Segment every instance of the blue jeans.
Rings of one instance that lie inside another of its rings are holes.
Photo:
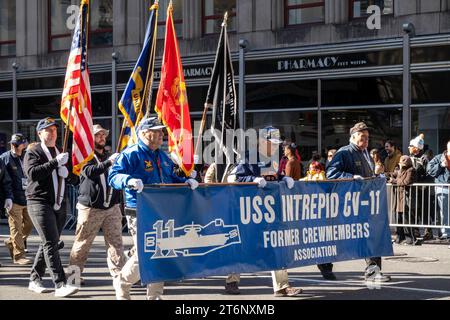
[[[444,234],[445,233],[450,236],[449,214],[449,199],[448,188],[436,187],[436,194],[439,207],[440,219],[441,226],[442,225],[448,226],[444,228],[441,228],[441,232]]]

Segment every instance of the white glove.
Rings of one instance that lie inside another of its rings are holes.
[[[259,188],[264,188],[267,184],[267,183],[265,179],[261,177],[258,177],[254,179],[253,182],[257,183]]]
[[[354,174],[353,179],[361,180],[365,179],[361,176],[359,175],[355,175]]]
[[[8,211],[10,211],[12,209],[13,203],[11,199],[6,199],[5,201],[4,208]]]
[[[67,163],[69,158],[69,154],[66,152],[64,153],[60,153],[60,154],[56,156],[56,161],[57,159],[58,165],[59,167],[65,165]]]
[[[191,190],[195,190],[199,185],[199,183],[194,179],[187,179],[185,183],[189,185],[190,185],[191,189]]]
[[[189,178],[195,179],[197,176],[197,171],[195,170],[193,170],[189,176]]]
[[[128,182],[128,187],[132,189],[137,191],[137,193],[141,193],[143,191],[144,185],[142,180],[140,179],[130,179]]]
[[[440,165],[442,166],[440,167],[447,167],[447,163],[446,156],[444,155],[442,155],[441,161]]]
[[[293,178],[289,177],[286,176],[281,180],[285,182],[288,188],[288,189],[292,189],[293,188],[295,183]]]
[[[62,167],[58,167],[58,176],[65,179],[66,178],[67,178],[69,174],[68,169],[64,166],[60,166]]]
[[[108,159],[113,165],[117,159],[118,158],[120,154],[119,153],[115,153],[111,155]]]

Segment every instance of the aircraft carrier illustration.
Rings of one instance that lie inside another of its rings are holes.
[[[144,242],[144,252],[149,253],[153,253],[151,259],[169,258],[173,258],[181,256],[187,257],[192,256],[202,256],[217,250],[223,249],[228,246],[241,243],[238,225],[225,225],[223,219],[216,219],[203,226],[194,223],[175,228],[175,220],[170,220],[164,225],[162,220],[157,221],[153,226],[154,231],[145,233]]]

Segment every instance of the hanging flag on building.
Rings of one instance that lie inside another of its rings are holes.
[[[73,134],[72,158],[73,170],[75,174],[79,175],[85,163],[92,159],[94,155],[94,144],[91,102],[91,95],[88,66],[87,58],[89,15],[89,0],[81,0],[79,17],[74,32],[67,68],[62,98],[60,114],[63,121]],[[68,138],[68,131],[66,135]]]
[[[234,73],[229,45],[227,30],[227,22],[228,14],[225,13],[213,70],[206,99],[205,107],[212,107],[213,112],[212,116],[211,131],[220,149],[216,151],[215,159],[216,163],[216,181],[224,183],[223,178],[228,166],[236,162],[236,157],[238,153],[235,139],[234,138],[234,132],[239,126],[235,85],[234,78]],[[229,133],[227,138],[227,129],[234,130]]]
[[[176,34],[173,21],[173,9],[171,1],[167,10],[165,45],[161,73],[161,79],[156,100],[155,110],[161,120],[167,128],[168,132],[168,143],[169,151],[185,174],[189,176],[194,167],[193,154],[193,147],[191,123],[189,108],[186,91],[186,87]]]
[[[151,90],[153,79],[153,73],[155,57],[157,25],[158,5],[156,1],[150,8],[150,15],[145,37],[144,45],[124,92],[119,103],[119,108],[125,119],[122,128],[121,135],[119,139],[118,150],[119,152],[129,145],[137,143],[137,134],[136,129],[139,123],[148,112],[149,108],[148,106],[151,101]]]

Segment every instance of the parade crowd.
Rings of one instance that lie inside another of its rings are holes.
[[[136,205],[137,194],[143,191],[144,185],[153,184],[177,183],[186,184],[194,191],[200,183],[218,183],[216,171],[219,167],[214,163],[201,165],[191,176],[185,176],[170,157],[160,148],[163,144],[164,127],[157,118],[147,118],[140,122],[138,130],[138,143],[119,153],[109,153],[105,151],[109,130],[94,124],[95,156],[85,164],[79,177],[72,173],[69,152],[63,152],[56,146],[58,126],[54,119],[47,118],[40,120],[36,128],[40,141],[29,144],[25,137],[19,133],[14,134],[10,142],[11,150],[0,156],[0,195],[8,217],[10,237],[4,242],[15,265],[31,265],[28,289],[37,293],[45,293],[53,290],[44,286],[43,279],[47,269],[54,283],[56,297],[67,297],[79,291],[80,287],[69,282],[61,261],[60,252],[64,245],[60,238],[66,219],[66,210],[62,209],[59,195],[64,194],[65,183],[78,185],[77,222],[74,242],[70,252],[69,264],[70,270],[77,268],[82,275],[93,241],[101,228],[107,249],[107,263],[117,300],[130,300],[131,287],[140,280],[138,258],[136,247]],[[368,150],[370,130],[365,123],[360,122],[351,127],[349,144],[338,149],[328,150],[326,160],[317,151],[303,168],[297,144],[281,138],[278,128],[268,126],[260,131],[256,164],[250,162],[252,149],[224,174],[226,182],[253,182],[263,189],[269,180],[273,183],[285,183],[289,189],[294,188],[294,181],[317,181],[329,179],[361,179],[379,176],[396,186],[394,208],[399,220],[406,224],[411,217],[405,214],[412,192],[406,188],[416,182],[450,184],[450,140],[445,151],[435,156],[429,151],[425,152],[424,135],[419,135],[410,141],[408,155],[403,155],[392,140],[386,141],[382,149]],[[274,296],[279,297],[294,297],[302,293],[302,289],[293,287],[289,283],[287,270],[273,270],[272,275]],[[420,245],[422,241],[433,239],[433,229],[425,229],[423,235],[418,228],[397,227],[396,242],[408,245]],[[365,280],[385,282],[392,279],[381,272],[382,262],[381,257],[366,258]],[[438,211],[429,218],[436,219],[448,227],[448,188],[435,189]],[[41,243],[33,261],[27,257],[27,240],[34,226]],[[133,239],[134,247],[125,255],[122,239],[122,218],[124,214],[127,220],[128,229]],[[239,294],[240,274],[234,273],[227,276],[225,283],[225,294]],[[161,299],[164,289],[164,283],[147,284],[147,299]],[[332,263],[317,265],[320,272],[326,280],[336,280]],[[277,166],[269,159],[281,150],[282,156]],[[443,239],[449,237],[449,229],[438,230],[437,236]],[[79,283],[84,286],[84,280],[81,276]],[[428,219],[422,224],[432,224]]]

